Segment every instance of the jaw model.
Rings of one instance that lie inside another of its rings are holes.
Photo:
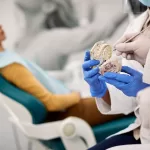
[[[100,74],[102,74],[102,75],[106,72],[116,72],[116,73],[121,71],[122,66],[121,59],[120,57],[112,57],[112,47],[108,44],[102,41],[96,43],[95,44],[91,50],[90,49],[90,54],[92,59],[99,60],[100,62]]]
[[[113,57],[111,58],[104,63],[99,67],[100,69],[100,74],[102,75],[107,72],[113,72],[117,73],[121,71],[122,65],[121,58],[115,57]]]
[[[100,64],[101,64],[106,61],[110,58],[111,58],[112,54],[112,48],[108,43],[107,45],[104,41],[100,41],[100,42],[95,43],[93,47],[90,52],[91,58],[97,60],[101,61],[100,62]]]

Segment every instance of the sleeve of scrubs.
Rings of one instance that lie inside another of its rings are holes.
[[[147,56],[146,63],[144,67],[143,80],[143,82],[150,84],[150,49],[149,52]]]

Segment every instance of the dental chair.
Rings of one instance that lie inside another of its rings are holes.
[[[129,115],[120,119],[117,119],[113,121],[98,125],[92,128],[83,120],[75,117],[70,117],[60,121],[45,123],[46,115],[47,117],[47,112],[43,104],[37,99],[31,95],[19,89],[11,84],[0,75],[0,90],[1,94],[0,101],[4,106],[10,115],[9,119],[16,129],[18,129],[29,139],[30,143],[27,148],[31,150],[33,145],[35,141],[43,144],[45,149],[60,150],[85,150],[99,142],[103,140],[108,136],[117,132],[125,128],[130,124],[134,122],[135,118],[133,115]],[[16,140],[17,150],[21,150],[16,132],[14,133]]]

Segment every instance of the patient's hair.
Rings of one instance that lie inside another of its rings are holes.
[[[131,5],[131,9],[133,13],[133,14],[138,15],[136,14],[140,14],[147,10],[147,7],[142,4],[142,3],[137,0],[128,0],[129,2],[130,7]]]
[[[55,11],[51,12],[47,14],[46,21],[45,23],[46,27],[50,29],[50,28],[63,27],[67,27],[71,28],[77,26],[78,26],[78,20],[76,16],[74,11],[73,4],[72,5],[71,0],[49,0],[52,1],[56,6],[56,7]]]

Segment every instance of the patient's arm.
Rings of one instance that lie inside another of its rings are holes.
[[[108,89],[105,95],[104,95],[102,99],[108,104],[111,105],[110,95]]]
[[[73,106],[73,105],[78,103],[80,99],[80,95],[78,93],[62,94],[64,95],[53,94],[48,91],[32,74],[29,70],[22,65],[17,63],[13,63],[1,69],[1,73],[5,79],[6,79],[10,82],[15,85],[19,88],[29,93],[34,96],[42,102],[49,111],[59,111],[67,108]]]

